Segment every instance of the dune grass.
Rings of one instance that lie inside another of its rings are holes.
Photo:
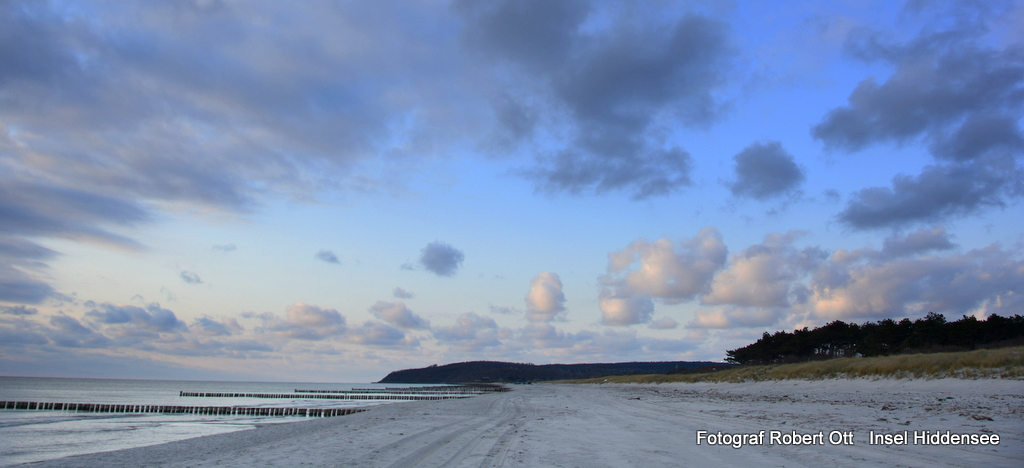
[[[654,383],[677,382],[737,382],[794,379],[814,380],[836,378],[897,378],[930,379],[945,378],[982,379],[994,378],[1011,379],[1024,379],[1024,346],[998,349],[926,354],[912,354],[865,358],[843,358],[802,363],[752,366],[744,366],[710,373],[694,374],[653,374],[610,376],[589,379],[565,380],[558,383]]]

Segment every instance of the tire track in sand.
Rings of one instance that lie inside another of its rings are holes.
[[[377,448],[360,458],[347,462],[352,466],[387,466],[391,468],[400,468],[442,466],[476,466],[476,460],[482,460],[479,466],[494,466],[503,462],[509,446],[517,430],[529,418],[523,416],[535,414],[532,408],[521,396],[514,397],[505,394],[494,400],[483,412],[424,430]]]
[[[524,412],[533,414],[532,410],[521,397],[503,399],[500,413],[483,421],[442,436],[391,465],[390,468],[406,468],[418,466],[432,467],[474,466],[477,459],[481,459],[479,466],[483,467],[498,466],[503,462],[511,441],[518,427],[525,422],[523,416]],[[491,444],[486,443],[493,440]]]

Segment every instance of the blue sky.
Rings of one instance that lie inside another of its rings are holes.
[[[749,344],[765,331],[942,313],[948,317],[1020,314],[1024,266],[1021,216],[1024,86],[1024,7],[1020,2],[644,2],[406,2],[383,5],[345,2],[206,2],[5,2],[0,9],[0,285],[0,374],[12,375],[370,382],[396,369],[481,359],[541,363],[724,359],[726,350]]]

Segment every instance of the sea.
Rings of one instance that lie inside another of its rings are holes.
[[[254,428],[256,425],[299,422],[308,418],[295,416],[262,416],[136,413],[96,413],[42,410],[0,410],[0,467],[60,458],[73,455],[102,452],[159,444],[177,440]],[[316,408],[348,408],[390,403],[394,400],[360,400],[181,397],[179,392],[292,394],[297,390],[350,390],[354,388],[378,389],[400,387],[395,384],[370,384],[182,381],[14,377],[0,377],[0,401],[192,406],[287,407]]]

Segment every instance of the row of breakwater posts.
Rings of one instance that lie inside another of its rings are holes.
[[[506,392],[511,390],[508,387],[496,385],[462,385],[456,386],[415,387],[390,387],[383,389],[378,389],[356,388],[349,390],[317,390],[295,389],[295,393],[330,394],[400,394],[415,395],[460,394],[475,395],[496,392]]]
[[[363,412],[367,408],[310,408],[276,407],[207,406],[155,405],[74,403],[51,402],[0,401],[0,410],[39,410],[105,413],[138,413],[267,416],[330,417]],[[485,384],[445,386],[339,390],[295,390],[295,394],[187,392],[181,390],[178,397],[254,398],[359,400],[399,400],[403,401],[440,400],[467,398],[489,392],[503,392],[511,390],[501,385]]]
[[[0,401],[0,409],[11,410],[40,410],[115,413],[146,413],[179,414],[224,415],[257,416],[331,417],[346,415],[366,411],[366,408],[298,408],[276,407],[239,407],[195,406],[143,405],[119,404],[65,403],[53,402],[28,402]]]
[[[435,400],[442,400],[473,397],[473,394],[446,394],[428,395],[406,394],[355,394],[349,393],[343,394],[329,393],[275,394],[253,393],[221,393],[187,392],[181,391],[179,396],[184,397],[243,398],[299,399],[321,399],[344,400],[400,400],[404,401]]]

